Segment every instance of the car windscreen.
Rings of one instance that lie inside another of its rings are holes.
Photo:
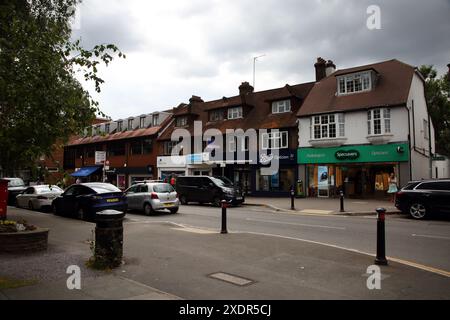
[[[153,185],[153,188],[154,192],[159,193],[168,193],[173,192],[175,191],[171,185],[169,184],[155,184],[157,185]]]
[[[233,187],[233,185],[231,181],[224,177],[216,178],[218,177],[210,177],[211,179],[214,183],[215,184],[220,187]]]
[[[113,185],[111,184],[97,184],[93,185],[88,185],[86,186],[93,190],[97,193],[101,194],[101,193],[120,192],[121,192],[121,190]]]
[[[35,187],[36,190],[38,194],[49,193],[62,193],[63,191],[63,190],[56,186],[44,186],[42,187]]]
[[[416,187],[420,182],[420,181],[416,182],[411,182],[407,184],[407,185],[402,188],[404,190],[413,190],[415,186]]]
[[[18,187],[25,186],[25,184],[23,180],[19,178],[15,178],[13,179],[9,179],[8,182],[8,186],[11,187]]]

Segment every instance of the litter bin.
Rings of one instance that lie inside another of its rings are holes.
[[[3,179],[0,179],[0,219],[5,220],[6,220],[7,214],[8,191],[8,181]]]
[[[100,265],[112,268],[120,266],[122,262],[123,252],[123,219],[126,213],[115,210],[105,210],[96,213],[95,244],[95,261]]]

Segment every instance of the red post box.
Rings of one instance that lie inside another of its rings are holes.
[[[5,220],[6,220],[7,215],[7,211],[8,191],[8,181],[3,179],[0,179],[0,219]]]

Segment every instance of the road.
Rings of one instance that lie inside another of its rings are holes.
[[[237,231],[250,232],[308,240],[373,254],[376,252],[376,218],[372,216],[357,217],[353,216],[335,216],[296,214],[275,212],[268,208],[252,206],[228,208],[228,228],[230,232]],[[386,216],[386,252],[387,256],[450,272],[450,220],[440,220],[414,221],[403,216]],[[153,216],[146,216],[138,212],[131,212],[127,214],[128,222],[147,222],[168,221],[194,227],[220,230],[221,216],[221,209],[205,205],[187,205],[181,207],[179,213],[174,215],[164,213]]]

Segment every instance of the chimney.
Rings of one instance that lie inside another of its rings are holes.
[[[251,93],[253,93],[254,89],[248,82],[242,82],[242,83],[239,87],[239,94],[241,95],[245,95]]]
[[[325,72],[327,77],[334,72],[335,72],[336,68],[336,65],[332,62],[334,61],[328,60],[325,66]]]
[[[193,95],[192,96],[189,100],[190,104],[193,104],[200,103],[204,102],[201,97]]]
[[[326,62],[323,58],[319,57],[317,58],[317,62],[314,64],[316,76],[316,82],[318,82],[324,78],[326,77]]]

